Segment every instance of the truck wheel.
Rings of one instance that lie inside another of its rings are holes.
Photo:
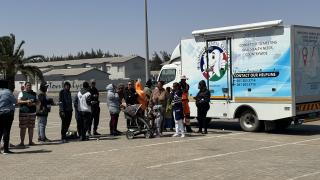
[[[288,128],[291,124],[292,123],[292,119],[282,119],[284,120],[279,120],[275,121],[276,125],[276,129],[279,130],[284,130]]]
[[[257,117],[253,112],[249,110],[242,113],[240,117],[240,125],[241,127],[244,131],[253,132],[260,130],[261,124],[262,124]]]

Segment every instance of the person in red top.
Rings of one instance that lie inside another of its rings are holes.
[[[180,79],[181,79],[180,84],[179,82],[182,92],[182,102],[184,118],[184,124],[186,128],[186,131],[190,133],[193,132],[190,125],[190,115],[189,98],[188,100],[189,92],[189,86],[186,82],[187,79],[185,75],[182,75]]]

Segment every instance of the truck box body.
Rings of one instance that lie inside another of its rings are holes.
[[[189,78],[187,82],[190,86],[189,93],[191,116],[197,116],[197,110],[193,98],[198,94],[198,81],[205,80],[211,93],[210,109],[206,117],[217,118],[238,118],[245,108],[252,110],[259,120],[265,120],[270,121],[308,115],[320,111],[320,28],[293,25],[289,26],[275,25],[277,26],[268,26],[261,28],[248,28],[245,25],[240,28],[219,28],[212,30],[201,30],[193,33],[195,37],[190,39],[181,40],[180,44],[181,66],[181,74],[185,75]]]

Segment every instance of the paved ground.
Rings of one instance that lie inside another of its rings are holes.
[[[29,147],[25,149],[11,149],[17,154],[11,155],[0,155],[0,171],[1,179],[132,179],[247,179],[275,179],[279,180],[298,179],[320,179],[320,121],[291,128],[284,132],[278,133],[252,133],[242,132],[236,122],[212,122],[209,134],[205,136],[193,134],[185,138],[171,138],[172,133],[165,133],[165,137],[152,139],[137,138],[129,141],[123,136],[114,138],[104,135],[98,140],[93,140],[86,142],[72,142],[64,144],[59,144],[60,122],[57,114],[57,110],[55,106],[49,117],[47,129],[47,136],[51,139],[56,140],[54,143]],[[108,134],[107,123],[108,117],[105,105],[103,105],[100,126],[100,133]],[[17,119],[15,119],[12,132],[12,144],[19,144],[19,132]],[[120,130],[125,130],[123,115],[120,119]],[[70,129],[75,129],[75,120]],[[38,139],[36,133],[34,139]]]

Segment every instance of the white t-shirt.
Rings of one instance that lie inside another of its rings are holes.
[[[22,100],[21,99],[23,96],[23,92],[20,92],[18,95],[18,100]]]
[[[21,100],[23,96],[23,92],[20,92],[18,95],[18,100]],[[35,99],[37,100],[38,98],[36,95]]]

